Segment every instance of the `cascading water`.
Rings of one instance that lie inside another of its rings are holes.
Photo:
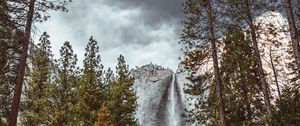
[[[172,79],[169,90],[169,97],[168,95],[169,100],[168,109],[168,125],[171,126],[175,126],[177,125],[177,121],[176,112],[175,113],[176,108],[175,103],[176,103],[175,94],[175,81],[176,77],[174,73],[172,76]]]
[[[185,126],[185,122],[183,121],[182,114],[184,110],[183,111],[183,106],[182,102],[181,93],[177,84],[176,83],[176,75],[175,72],[172,76],[172,80],[169,87],[168,94],[167,112],[169,112],[165,115],[167,115],[167,121],[168,126]]]
[[[182,116],[184,112],[184,108],[186,107],[185,96],[183,90],[182,77],[180,73],[175,73],[169,69],[164,69],[161,67],[150,64],[137,69],[132,71],[131,73],[135,80],[134,88],[136,89],[138,98],[137,102],[139,104],[136,116],[138,118],[139,122],[142,126],[190,126],[185,120]]]

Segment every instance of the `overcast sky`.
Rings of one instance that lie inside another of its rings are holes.
[[[182,0],[74,0],[72,4],[70,4],[68,13],[55,12],[51,12],[51,20],[37,25],[40,31],[40,32],[47,31],[51,38],[52,45],[55,58],[59,58],[59,50],[64,41],[70,41],[75,52],[78,56],[80,66],[81,66],[85,47],[90,37],[93,36],[98,42],[100,49],[101,58],[105,68],[111,67],[115,68],[117,61],[117,57],[121,54],[125,56],[127,63],[132,67],[144,65],[151,62],[166,67],[176,70],[179,62],[178,57],[181,56],[180,46],[178,43],[182,26],[181,23],[183,16],[181,10],[181,4]]]

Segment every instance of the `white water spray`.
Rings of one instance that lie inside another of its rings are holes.
[[[175,106],[177,99],[176,101],[175,92],[175,87],[176,89],[175,84],[176,76],[177,75],[173,74],[171,84],[169,89],[169,93],[168,100],[169,98],[168,111],[168,126],[177,126],[178,122],[177,123],[178,119],[175,111],[176,107],[176,104]]]

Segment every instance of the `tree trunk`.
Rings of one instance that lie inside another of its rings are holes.
[[[280,89],[278,81],[277,72],[273,61],[272,52],[272,46],[270,46],[270,55],[269,53],[271,65],[273,72],[275,81],[277,88],[279,98],[281,96]]]
[[[255,53],[258,66],[259,78],[260,78],[261,86],[264,97],[264,101],[266,105],[267,110],[270,120],[271,118],[272,112],[270,100],[269,96],[268,85],[265,79],[265,77],[264,72],[260,55],[259,51],[258,44],[256,37],[256,29],[254,25],[252,15],[251,8],[249,0],[245,0],[246,10],[247,22],[249,26],[251,35],[252,43],[253,43],[254,51]]]
[[[300,50],[298,34],[293,13],[292,5],[291,4],[291,0],[285,0],[284,4],[286,9],[287,16],[289,27],[289,28],[291,39],[293,50],[293,54],[295,58],[297,67],[297,74],[300,78]]]
[[[22,46],[22,50],[20,62],[16,81],[15,90],[12,107],[10,116],[9,125],[10,126],[15,126],[17,125],[17,121],[19,106],[21,95],[23,82],[24,80],[24,75],[26,63],[27,58],[28,54],[27,54],[29,46],[30,37],[32,25],[34,12],[35,0],[31,0],[30,2],[29,9],[27,16],[26,26],[25,27],[24,40]]]
[[[205,2],[208,15],[208,38],[211,44],[211,51],[213,59],[213,63],[216,86],[217,106],[218,104],[219,114],[220,118],[221,126],[225,126],[227,125],[226,122],[224,106],[224,102],[223,102],[221,86],[222,86],[222,82],[221,77],[219,72],[218,59],[217,54],[216,39],[214,33],[214,23],[213,25],[214,19],[211,4],[209,0],[206,0]]]

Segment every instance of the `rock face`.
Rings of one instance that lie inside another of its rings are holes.
[[[184,126],[185,122],[182,116],[184,109],[184,103],[182,99],[182,88],[177,84],[176,75],[172,70],[163,68],[163,67],[157,65],[150,64],[140,67],[142,68],[137,68],[131,71],[131,75],[135,80],[134,85],[138,98],[137,102],[139,106],[136,113],[136,116],[142,126]]]

